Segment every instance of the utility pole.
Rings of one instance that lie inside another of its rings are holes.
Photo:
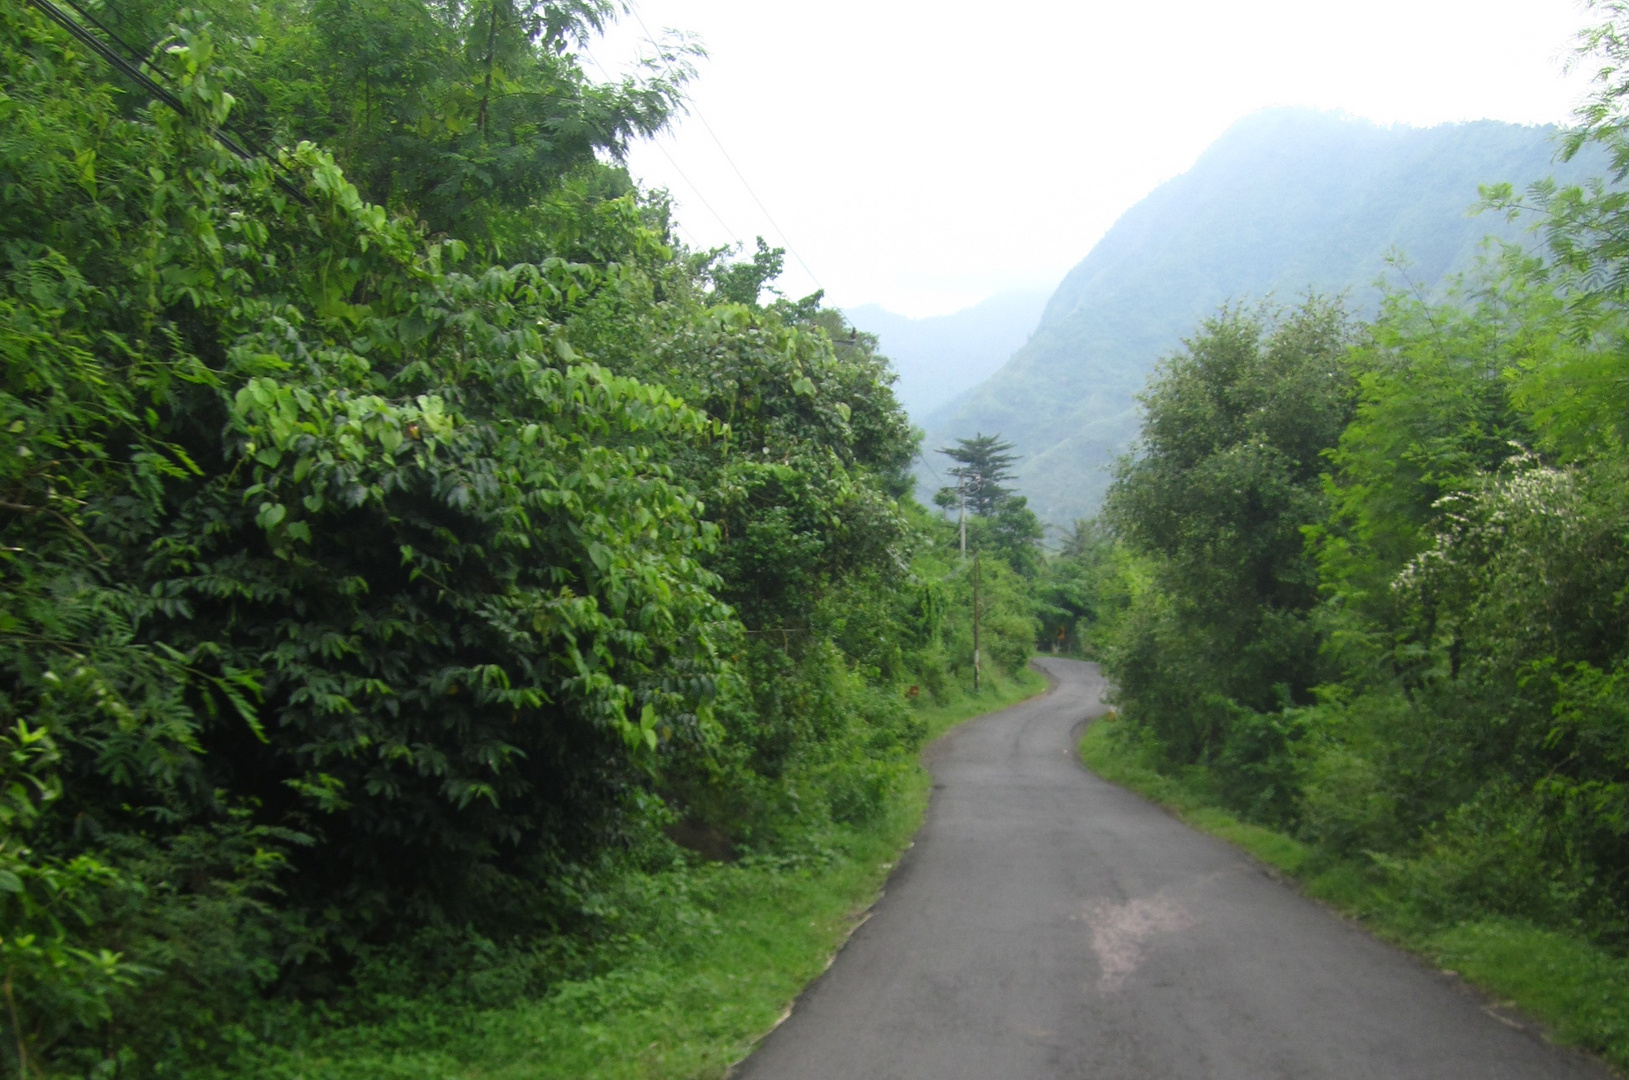
[[[973,603],[972,607],[973,623],[973,680],[975,694],[979,693],[981,681],[980,642],[980,606],[979,602],[980,568],[979,553],[975,550],[973,568]]]
[[[960,500],[959,521],[960,549],[961,556],[964,561],[967,555],[966,530],[966,511],[965,478],[961,478],[958,484],[958,492]]]

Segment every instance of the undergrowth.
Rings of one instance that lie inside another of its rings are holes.
[[[922,820],[930,787],[927,773],[919,767],[879,816],[864,826],[835,828],[800,838],[793,855],[749,856],[734,862],[703,862],[685,854],[658,871],[624,875],[603,902],[615,910],[617,933],[569,961],[578,976],[556,981],[544,995],[495,1005],[471,1004],[468,993],[395,998],[381,990],[363,1011],[366,1018],[339,1023],[310,1012],[281,1017],[284,1029],[259,1039],[246,1034],[232,1059],[197,1080],[238,1077],[284,1080],[436,1080],[477,1076],[488,1080],[681,1080],[720,1076],[784,1015],[801,989],[819,975],[875,896]],[[958,687],[944,703],[916,709],[932,737],[971,717],[1010,705],[1045,689],[1045,677],[1027,669],[1014,679],[988,679],[980,695]]]
[[[1048,686],[1046,677],[1033,668],[1021,668],[1015,676],[987,675],[979,693],[974,693],[969,680],[965,679],[956,684],[956,693],[943,704],[926,703],[917,707],[914,714],[926,727],[926,739],[931,741],[965,720],[1001,708],[1039,693]]]

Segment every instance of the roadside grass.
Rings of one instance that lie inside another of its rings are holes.
[[[1599,1051],[1619,1069],[1629,1068],[1629,962],[1578,938],[1509,919],[1484,918],[1443,928],[1426,938],[1426,950],[1434,960],[1544,1022],[1558,1041]]]
[[[1232,814],[1207,802],[1200,791],[1178,779],[1158,772],[1132,749],[1109,737],[1111,723],[1092,723],[1080,740],[1079,753],[1084,764],[1102,777],[1136,792],[1173,810],[1181,820],[1243,848],[1256,858],[1287,874],[1298,874],[1313,853],[1308,846],[1290,837],[1258,825],[1240,820]]]
[[[970,678],[956,684],[957,695],[943,705],[923,704],[915,707],[915,715],[927,725],[927,739],[931,741],[965,720],[1004,708],[1040,693],[1047,688],[1047,678],[1035,668],[1025,668],[1008,679],[992,673],[985,678],[979,694],[973,693]]]
[[[1363,866],[1319,858],[1318,849],[1284,834],[1246,821],[1208,802],[1197,785],[1155,771],[1133,746],[1113,737],[1112,723],[1093,723],[1082,736],[1078,750],[1083,763],[1099,775],[1172,810],[1184,822],[1233,843],[1261,861],[1298,880],[1303,892],[1362,922],[1381,937],[1416,952],[1540,1022],[1554,1041],[1598,1052],[1620,1070],[1629,1070],[1629,961],[1584,939],[1515,919],[1475,914],[1460,920],[1433,919]]]
[[[373,1024],[330,1029],[297,1048],[254,1052],[227,1071],[233,1075],[321,1080],[484,1078],[488,1080],[681,1080],[719,1076],[774,1024],[802,987],[817,976],[873,897],[919,822],[926,799],[921,785],[915,786],[873,827],[831,837],[828,858],[802,868],[766,863],[706,864],[649,876],[629,889],[645,908],[632,914],[638,930],[599,975],[556,984],[547,996],[498,1009],[453,1008],[424,999],[392,1002],[388,1018]]]
[[[554,985],[546,996],[499,1008],[462,1007],[423,998],[380,1001],[371,1023],[334,1026],[313,1022],[307,1037],[277,1045],[247,1040],[232,1061],[212,1076],[288,1080],[690,1080],[719,1077],[786,1014],[795,996],[824,969],[871,903],[922,821],[931,785],[926,769],[917,768],[884,815],[864,827],[840,830],[813,839],[817,856],[689,865],[650,875],[630,875],[618,896],[630,931],[585,966],[599,974]],[[947,703],[918,709],[932,738],[969,718],[1005,707],[1046,689],[1045,676],[1027,670],[1014,679],[989,680],[977,697],[968,690]]]

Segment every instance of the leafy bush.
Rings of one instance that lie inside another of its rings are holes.
[[[326,6],[219,11],[264,20],[259,43],[222,34],[199,11],[164,31],[169,14],[132,6],[165,45],[155,56],[183,111],[124,94],[33,7],[0,1],[0,163],[9,179],[0,195],[0,717],[6,737],[0,872],[0,959],[15,1007],[2,1022],[34,1066],[138,1075],[188,1068],[320,1001],[342,1014],[382,987],[448,986],[474,1004],[536,993],[573,970],[574,943],[610,932],[602,887],[676,851],[658,830],[686,812],[714,818],[748,849],[794,848],[840,823],[873,820],[895,800],[922,736],[902,687],[937,669],[943,614],[920,574],[902,500],[915,437],[889,390],[887,363],[814,299],[757,303],[779,253],[741,265],[672,244],[665,205],[595,158],[666,122],[683,72],[594,88],[561,44],[603,25],[608,7],[573,2],[514,11],[381,8],[362,43],[350,13]],[[308,125],[339,138],[344,165],[311,141],[243,160],[216,135],[236,122],[269,141]],[[497,90],[477,103],[458,96],[479,31]],[[413,52],[368,98],[366,49]],[[381,124],[345,122],[360,99]]]

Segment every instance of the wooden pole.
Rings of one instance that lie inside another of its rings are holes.
[[[979,555],[976,550],[974,555],[973,576],[973,676],[975,695],[980,691],[981,681],[980,633],[980,605],[979,601],[980,573]]]
[[[966,532],[966,513],[965,480],[958,483],[958,493],[960,497],[959,523],[960,545],[961,558],[965,560],[967,555]]]

